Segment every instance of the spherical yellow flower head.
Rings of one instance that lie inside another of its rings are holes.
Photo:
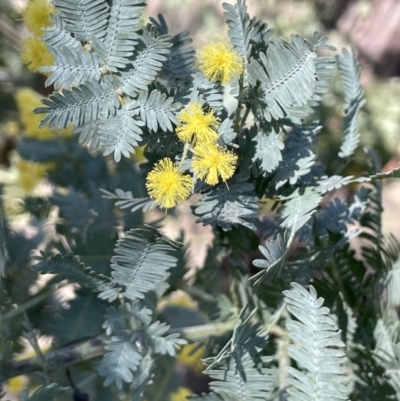
[[[51,26],[52,22],[51,23],[50,15],[55,12],[54,6],[47,0],[30,0],[27,5],[22,14],[24,22],[27,27],[34,35],[39,36],[43,33],[42,28],[46,27]]]
[[[43,106],[40,99],[42,97],[36,92],[29,88],[21,88],[16,91],[15,98],[19,113],[21,122],[24,128],[25,137],[39,139],[52,139],[55,135],[53,131],[48,128],[48,126],[39,129],[39,125],[43,117],[42,115],[34,114],[33,111],[35,108]]]
[[[194,150],[194,154],[192,162],[192,168],[199,178],[204,180],[208,185],[216,185],[219,181],[218,176],[220,176],[224,182],[231,177],[234,173],[238,156],[218,145],[210,144],[212,145],[206,145],[196,146]]]
[[[39,182],[43,179],[45,173],[50,170],[55,169],[56,167],[55,163],[47,162],[49,163],[37,163],[22,159],[17,163],[17,167],[19,175],[19,184],[24,190],[28,192],[35,188]]]
[[[177,137],[185,142],[192,142],[193,144],[200,143],[208,143],[213,142],[218,138],[218,134],[216,131],[219,125],[219,119],[210,111],[206,113],[204,112],[200,103],[194,102],[189,104],[187,108],[183,109],[177,117],[182,124],[176,128]]]
[[[213,81],[219,81],[225,84],[230,82],[237,76],[243,72],[243,60],[239,53],[236,52],[231,45],[228,45],[221,42],[215,42],[217,43],[212,43],[204,47],[199,56],[199,67],[204,76]]]
[[[171,393],[170,398],[171,401],[187,401],[187,397],[193,394],[193,393],[190,389],[180,386],[175,392]]]
[[[156,164],[153,170],[147,175],[146,186],[150,198],[154,199],[157,204],[167,209],[175,206],[186,199],[187,199],[190,194],[192,187],[192,178],[188,175],[184,175],[173,163],[169,158],[164,158]]]
[[[73,127],[71,123],[67,128],[60,130],[52,130],[47,126],[40,128],[38,128],[43,116],[39,114],[34,114],[33,110],[38,107],[44,106],[43,105],[40,99],[44,96],[27,87],[23,87],[16,90],[15,98],[20,115],[20,119],[24,129],[24,136],[28,138],[43,140],[53,139],[56,137],[65,138],[69,138],[74,135],[72,131]]]
[[[37,36],[27,38],[23,43],[23,50],[21,53],[21,57],[22,61],[26,64],[28,69],[34,72],[39,72],[39,68],[43,66],[50,66],[54,64],[54,58],[48,50],[43,41],[41,41]]]
[[[183,346],[179,352],[177,360],[182,364],[186,365],[190,367],[197,373],[201,373],[205,368],[201,358],[204,358],[205,350],[205,346],[199,347],[197,343],[191,343]]]

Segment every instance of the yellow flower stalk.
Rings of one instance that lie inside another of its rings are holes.
[[[27,5],[22,14],[24,23],[27,27],[34,35],[39,36],[43,33],[42,28],[49,26],[51,26],[51,22],[50,15],[55,12],[54,6],[47,0],[30,0]]]
[[[206,146],[207,145],[196,146],[194,150],[194,154],[192,162],[192,168],[199,178],[203,180],[210,185],[217,185],[220,176],[224,182],[234,174],[236,161],[238,157],[234,153],[227,150],[218,145],[213,144]]]
[[[36,36],[25,39],[23,43],[23,50],[21,53],[21,57],[22,61],[26,64],[28,69],[34,72],[39,72],[39,68],[43,66],[50,66],[54,64],[54,58],[48,50],[43,41],[39,37]]]
[[[209,79],[215,81],[219,81],[225,84],[231,82],[236,77],[243,72],[243,60],[239,53],[236,52],[231,45],[228,45],[221,42],[215,42],[217,43],[212,43],[204,47],[199,56],[199,66],[202,73]]]
[[[56,167],[55,163],[47,162],[49,163],[37,163],[22,159],[17,163],[17,167],[19,175],[19,185],[27,192],[29,192],[35,188],[39,182],[43,179],[46,172],[55,168]]]
[[[149,196],[159,205],[167,209],[175,206],[189,197],[192,187],[192,178],[188,175],[183,174],[173,163],[169,158],[164,158],[156,164],[153,170],[147,175],[146,186]]]
[[[204,112],[200,103],[195,102],[188,104],[187,108],[183,109],[178,116],[178,118],[181,123],[176,129],[177,136],[184,142],[192,142],[193,144],[206,143],[212,143],[218,138],[218,134],[216,131],[219,125],[219,119],[210,111],[206,113]]]

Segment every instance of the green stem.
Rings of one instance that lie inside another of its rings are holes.
[[[2,316],[4,321],[11,319],[19,314],[24,312],[42,302],[46,299],[53,295],[54,291],[55,290],[51,289],[40,294],[26,302],[18,306],[18,308],[12,310],[6,313]]]
[[[109,337],[105,335],[99,335],[64,347],[57,350],[51,351],[43,356],[49,371],[53,371],[59,368],[72,365],[95,358],[103,356],[106,352],[105,347]],[[232,330],[235,324],[236,320],[219,323],[213,323],[197,326],[186,327],[175,330],[171,330],[166,334],[179,333],[185,338],[190,341],[196,341],[213,336],[220,336]],[[28,374],[36,371],[43,370],[43,362],[37,357],[9,363],[4,363],[0,368],[0,380],[6,380],[19,375]]]
[[[190,147],[189,143],[185,143],[182,156],[181,160],[178,166],[179,171],[180,170],[186,158],[188,150],[189,150],[189,145]]]
[[[237,98],[238,103],[234,120],[234,130],[238,135],[240,131],[240,123],[239,125],[240,120],[240,116],[242,108],[243,92],[244,88],[243,84],[244,76],[243,72],[240,76],[239,81],[239,92]]]
[[[176,287],[186,292],[193,297],[205,302],[215,302],[215,298],[204,291],[198,288],[189,286],[185,283],[180,284]]]

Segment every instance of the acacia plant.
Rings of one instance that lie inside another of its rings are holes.
[[[23,401],[63,399],[86,400],[168,400],[183,380],[174,367],[180,347],[189,342],[203,349],[204,375],[209,377],[209,386],[190,399],[197,401],[326,400],[400,400],[399,298],[396,292],[400,281],[396,269],[400,248],[395,238],[382,235],[382,179],[399,176],[400,169],[382,174],[378,156],[366,148],[370,170],[361,177],[330,175],[314,150],[324,123],[318,110],[333,74],[339,71],[344,91],[343,139],[338,156],[343,172],[359,143],[358,117],[364,101],[359,68],[353,55],[347,50],[334,57],[327,39],[316,33],[311,39],[293,35],[289,41],[275,35],[266,23],[248,15],[245,0],[223,5],[230,43],[216,41],[205,46],[197,56],[186,31],[171,36],[163,16],[143,21],[144,2],[137,0],[54,0],[52,5],[42,0],[31,0],[23,18],[33,34],[25,43],[23,58],[31,68],[47,75],[46,84],[55,90],[34,112],[43,116],[40,125],[57,133],[73,124],[74,137],[24,137],[17,147],[22,158],[35,163],[53,163],[47,177],[54,191],[50,197],[30,196],[23,203],[37,229],[37,238],[16,237],[5,223],[1,275],[0,378],[3,382],[25,373],[37,387],[33,393],[22,391]],[[144,225],[145,213],[154,207],[173,215],[175,207],[197,193],[192,209],[198,224],[211,225],[214,237],[203,266],[187,280],[186,247],[161,233],[158,224]],[[175,290],[185,291],[197,304],[196,309],[160,305]],[[22,350],[16,338],[27,337],[37,354],[30,359],[16,360],[12,354]],[[58,294],[61,287],[74,282],[75,297],[64,305]],[[53,274],[32,296],[27,293],[40,274]],[[38,344],[38,334],[52,336],[53,347],[44,353]],[[351,185],[355,194],[348,199],[333,197],[336,189]],[[223,102],[224,91],[236,99],[234,111],[228,112]],[[19,249],[38,249],[43,252],[29,262]],[[146,161],[138,165],[131,156],[143,148]]]

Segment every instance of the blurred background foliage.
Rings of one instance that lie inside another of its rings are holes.
[[[23,42],[30,35],[23,24],[21,12],[26,5],[27,0],[0,0],[0,184],[2,188],[2,201],[6,219],[10,226],[9,253],[12,254],[10,271],[20,269],[28,265],[30,251],[49,242],[48,233],[42,219],[51,211],[42,200],[47,196],[53,196],[53,202],[62,208],[63,195],[70,184],[76,190],[91,190],[90,181],[110,191],[121,187],[140,195],[143,188],[135,188],[135,164],[143,161],[143,156],[136,154],[133,160],[124,160],[116,166],[113,161],[98,154],[93,154],[80,146],[70,127],[60,131],[40,130],[36,128],[41,116],[33,115],[32,110],[40,104],[40,97],[47,95],[51,89],[44,86],[46,77],[29,71],[20,58]],[[342,47],[352,48],[357,55],[362,69],[362,81],[367,102],[361,113],[361,145],[354,161],[343,169],[340,174],[363,174],[366,166],[365,154],[361,148],[366,145],[374,147],[380,155],[384,171],[396,168],[400,160],[400,2],[392,0],[247,0],[249,14],[267,21],[277,34],[287,38],[296,33],[309,38],[317,30],[328,37],[339,53]],[[173,34],[189,28],[196,50],[213,40],[229,40],[223,20],[221,2],[216,0],[147,0],[146,16],[163,14]],[[318,145],[319,158],[328,168],[328,173],[333,174],[341,167],[337,155],[341,143],[343,91],[339,78],[335,77],[332,82],[332,89],[325,97],[321,109],[317,111],[324,126]],[[165,216],[162,229],[175,238],[185,231],[185,242],[192,241],[193,266],[200,266],[205,254],[205,244],[210,243],[210,228],[195,226],[188,206],[182,206],[175,217],[152,212],[145,217],[145,221],[155,221]],[[202,368],[200,360],[205,350],[191,343],[183,349],[178,363],[183,366],[177,371],[183,372],[182,386],[173,389],[172,400],[181,401],[194,390],[198,392],[205,386],[198,375]],[[36,274],[26,269],[26,276],[16,275],[8,279],[17,294],[12,294],[21,304],[28,301],[33,294],[45,294],[51,283],[38,283],[36,288],[25,288],[36,280]],[[35,162],[29,153],[29,138],[62,144],[56,149],[64,149],[60,160]],[[399,218],[392,218],[399,205],[399,184],[393,184],[384,193],[383,203],[386,208],[386,230],[391,231],[400,238]],[[195,302],[180,292],[173,292],[161,310],[161,314],[174,316],[177,307],[195,313],[198,308]],[[26,378],[20,376],[9,383],[8,392],[18,392],[26,383]],[[124,224],[129,228],[141,223],[142,217],[128,212],[129,217],[125,216]],[[110,237],[104,245],[104,253],[111,253],[118,232],[110,229]],[[91,266],[101,271],[110,259],[102,262],[91,261]],[[21,357],[26,357],[30,352],[26,344],[20,344]],[[111,201],[107,206],[98,198],[106,216],[110,216]],[[29,239],[21,250],[21,238]],[[335,194],[331,196],[348,197],[349,193]],[[77,239],[75,252],[79,254],[80,243]],[[44,337],[41,344],[45,350],[48,346]],[[72,182],[61,181],[66,174]],[[82,243],[95,240],[81,237]],[[62,225],[58,224],[57,232],[62,234]],[[94,189],[91,198],[97,200]],[[76,192],[77,203],[82,200]],[[41,312],[39,303],[35,312]],[[79,372],[73,374],[80,380]],[[55,182],[58,188],[54,196]]]

